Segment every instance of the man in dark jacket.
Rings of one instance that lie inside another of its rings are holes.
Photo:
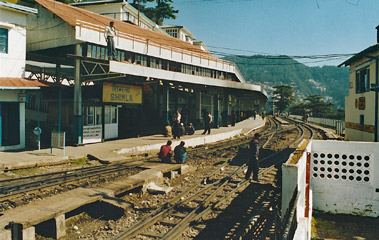
[[[245,179],[249,180],[252,172],[253,172],[253,180],[258,182],[259,181],[258,177],[259,167],[258,159],[259,153],[259,148],[258,143],[259,145],[259,140],[261,136],[259,133],[255,133],[253,140],[249,143],[249,159],[247,163],[248,167],[245,177]]]
[[[185,142],[183,141],[181,141],[179,145],[175,147],[174,152],[174,160],[179,164],[183,164],[185,161],[187,155],[186,150],[185,146],[184,148]]]

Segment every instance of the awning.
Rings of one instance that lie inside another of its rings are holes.
[[[42,82],[24,79],[22,78],[2,77],[0,77],[0,90],[27,90],[25,89],[36,90],[41,88],[39,87],[48,87],[48,85]]]

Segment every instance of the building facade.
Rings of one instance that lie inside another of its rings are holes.
[[[37,0],[38,17],[28,17],[28,26],[35,31],[27,32],[27,60],[47,63],[56,65],[54,82],[62,84],[64,78],[71,87],[63,91],[61,110],[62,123],[68,131],[67,138],[78,144],[96,142],[108,139],[133,136],[151,133],[171,122],[173,113],[177,110],[181,111],[184,124],[193,123],[197,128],[201,128],[205,113],[210,112],[214,117],[214,128],[227,124],[232,114],[236,114],[240,119],[247,116],[249,111],[263,107],[267,99],[267,94],[260,86],[247,83],[234,64],[217,58],[189,42],[169,36],[165,33],[146,28],[92,11],[49,0]],[[117,33],[115,41],[117,52],[117,60],[108,60],[104,29],[113,19]],[[56,94],[46,93],[50,106],[57,103]],[[71,66],[73,71],[65,75],[62,70],[62,66]],[[32,63],[26,66],[32,71],[31,75],[36,76]],[[57,112],[47,121],[58,121]]]
[[[28,95],[31,91],[40,89],[44,84],[37,82],[24,79],[26,51],[26,16],[31,15],[35,16],[38,10],[31,8],[6,2],[0,1],[0,151],[8,150],[21,149],[25,147],[25,137],[26,133],[25,120],[25,105],[28,101]]]
[[[345,98],[345,140],[377,142],[378,140],[378,94],[376,86],[378,86],[378,69],[379,47],[378,43],[369,47],[339,65],[342,66],[349,66],[350,71],[349,76],[349,93]]]

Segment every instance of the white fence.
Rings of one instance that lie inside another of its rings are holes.
[[[379,143],[312,140],[306,147],[302,156],[294,160],[294,155],[291,155],[289,160],[282,166],[283,173],[282,202],[282,212],[286,211],[294,190],[298,187],[299,197],[297,205],[297,228],[294,239],[310,239],[311,220],[311,213],[307,218],[307,206],[310,213],[312,208],[324,212],[357,215],[375,217],[379,217]],[[308,175],[310,178],[310,189],[307,190],[306,178],[307,174],[306,168],[307,158],[307,153],[309,153],[308,160],[310,164]]]
[[[336,134],[341,135],[343,135],[345,130],[345,122],[341,120],[331,119],[326,118],[308,117],[308,122],[319,124],[319,125],[331,128],[336,130]],[[291,118],[296,118],[294,119],[302,120],[303,118],[303,116],[295,115],[290,115]]]

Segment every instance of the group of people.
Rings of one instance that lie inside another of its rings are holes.
[[[161,146],[160,151],[158,154],[159,160],[160,158],[163,163],[171,163],[172,161],[171,159],[174,153],[174,161],[179,164],[183,164],[185,162],[187,155],[186,148],[184,147],[185,143],[184,141],[181,141],[179,145],[175,147],[174,151],[172,154],[172,149],[171,144],[172,146],[172,141],[170,140],[168,140],[166,144],[166,145]]]
[[[182,116],[178,109],[176,110],[172,118],[171,125],[168,121],[164,129],[164,135],[167,137],[173,137],[173,139],[180,139],[181,136],[188,135],[193,135],[195,132],[195,128],[191,121],[187,126],[185,126],[182,120]],[[210,134],[213,120],[213,118],[210,112],[205,112],[207,113],[203,116],[204,120],[204,132],[201,134]]]
[[[244,178],[249,181],[253,172],[253,181],[259,182],[258,176],[259,168],[259,142],[261,135],[258,133],[256,133],[253,138],[253,139],[249,144],[249,154],[247,164],[248,168]],[[159,159],[164,163],[172,163],[171,159],[174,154],[174,161],[178,164],[184,164],[187,156],[186,148],[184,147],[185,143],[184,141],[181,141],[179,145],[175,147],[175,148],[172,154],[172,141],[168,139],[166,145],[161,146],[160,151],[158,154]]]

